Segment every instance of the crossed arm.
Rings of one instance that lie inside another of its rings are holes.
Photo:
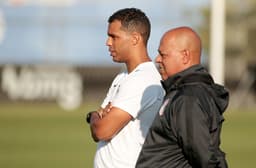
[[[127,112],[121,109],[116,107],[111,107],[113,106],[109,103],[105,108],[101,108],[97,111],[93,111],[91,115],[90,124],[91,134],[95,142],[102,140],[104,141],[108,141],[112,139],[132,118],[132,116]]]

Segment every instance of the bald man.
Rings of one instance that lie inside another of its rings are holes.
[[[136,168],[226,168],[227,164],[224,153],[220,148],[220,136],[222,124],[224,120],[223,113],[226,109],[228,105],[229,94],[224,87],[215,83],[210,75],[200,63],[201,49],[201,42],[200,38],[195,31],[188,27],[179,27],[168,31],[164,34],[160,42],[159,49],[159,54],[156,59],[159,66],[159,71],[163,79],[162,83],[166,93],[163,103],[148,133],[144,144],[136,164]]]

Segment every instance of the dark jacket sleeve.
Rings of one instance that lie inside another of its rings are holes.
[[[215,167],[218,165],[217,160],[214,154],[213,148],[211,142],[211,137],[209,129],[209,117],[205,111],[201,103],[196,97],[190,96],[182,96],[176,101],[175,106],[175,113],[174,118],[175,122],[174,122],[177,135],[178,142],[183,152],[189,163],[192,167],[201,168],[208,168]]]

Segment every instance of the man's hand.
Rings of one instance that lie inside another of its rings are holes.
[[[110,111],[112,107],[112,105],[110,101],[106,107],[102,109],[102,108],[98,110],[98,113],[100,117],[101,118],[105,117]]]

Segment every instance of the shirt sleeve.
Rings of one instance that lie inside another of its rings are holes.
[[[185,156],[188,160],[192,167],[197,167],[208,168],[215,167],[218,163],[216,157],[214,153],[214,148],[211,143],[211,137],[209,129],[209,118],[207,114],[203,109],[200,103],[196,97],[183,96],[181,100],[176,105],[176,128],[178,141],[184,152]]]
[[[163,94],[162,88],[161,88],[160,84],[153,84],[152,82],[146,81],[145,82],[145,78],[142,78],[138,75],[122,83],[116,94],[116,95],[113,100],[112,105],[121,109],[129,113],[134,118],[136,118],[140,112],[151,106],[158,99],[160,99]]]

